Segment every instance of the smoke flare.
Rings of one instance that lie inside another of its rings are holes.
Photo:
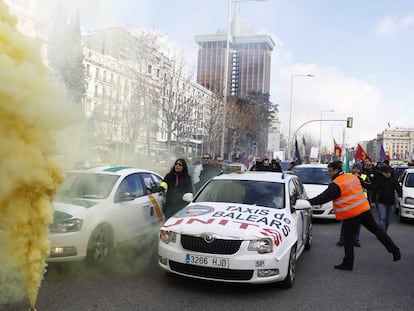
[[[0,161],[0,237],[0,305],[8,300],[21,298],[21,293],[16,293],[23,284],[31,306],[35,305],[38,292],[45,269],[45,259],[49,253],[48,226],[52,220],[53,212],[51,200],[63,178],[63,173],[53,159],[57,152],[53,135],[67,123],[63,118],[62,93],[56,90],[48,75],[48,72],[40,57],[39,49],[34,47],[25,37],[17,32],[15,18],[10,15],[4,2],[0,0]]]

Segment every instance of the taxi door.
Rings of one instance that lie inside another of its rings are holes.
[[[296,222],[296,225],[298,237],[297,254],[305,244],[306,242],[307,227],[308,229],[309,214],[308,216],[309,211],[303,210],[296,210],[292,207],[294,207],[298,199],[304,199],[304,195],[303,188],[300,184],[296,179],[291,179],[289,182],[289,194],[291,210],[291,213]]]
[[[163,196],[159,196],[159,186],[162,181],[162,177],[151,173],[145,172],[140,174],[141,179],[144,186],[144,190],[147,196],[149,201],[151,202],[151,206],[149,210],[149,213],[145,214],[146,219],[151,226],[156,225],[164,221],[164,215],[162,210],[163,206]]]
[[[123,181],[120,184],[115,197],[115,203],[118,214],[117,217],[120,227],[118,232],[122,234],[121,240],[130,239],[145,233],[150,229],[150,225],[148,221],[148,214],[149,216],[153,207],[151,200],[150,201],[138,172],[125,177]]]

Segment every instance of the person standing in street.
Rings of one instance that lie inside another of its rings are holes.
[[[160,190],[159,195],[163,196],[166,191],[165,202],[163,208],[165,219],[166,220],[176,213],[178,211],[189,203],[185,201],[182,198],[185,193],[193,193],[193,186],[191,178],[188,172],[187,164],[184,159],[177,159],[174,165],[171,169],[169,173],[167,173],[160,185]]]
[[[371,183],[369,178],[366,174],[362,174],[362,164],[358,162],[355,162],[352,167],[351,169],[351,173],[359,178],[360,181],[364,192],[365,196],[367,196],[367,190],[372,188],[371,187]],[[354,246],[359,247],[361,247],[359,236],[360,234],[361,225],[359,225],[354,239]],[[339,246],[343,246],[344,244],[344,229],[343,222],[341,222],[341,227],[339,243],[338,241],[337,245]]]
[[[212,160],[210,155],[208,154],[204,154],[202,158],[202,168],[199,177],[199,181],[195,186],[195,190],[197,191],[208,181],[212,178],[220,174],[221,172],[220,168],[214,163],[218,163],[217,161],[212,163]],[[219,157],[215,157],[216,160]],[[222,163],[222,161],[220,165],[221,167]]]
[[[388,235],[379,227],[370,211],[370,205],[363,191],[360,180],[353,174],[342,172],[342,161],[336,161],[328,164],[328,173],[332,180],[327,189],[319,195],[314,198],[309,199],[310,205],[318,205],[333,201],[333,205],[335,212],[336,220],[343,220],[344,232],[344,247],[345,255],[341,263],[333,267],[337,269],[352,271],[354,263],[354,239],[358,226],[361,224],[377,237],[379,241],[383,244],[387,251],[393,255],[393,260],[397,261],[401,259],[401,255],[400,250]]]
[[[373,205],[376,204],[379,216],[379,225],[384,232],[387,232],[390,222],[392,214],[395,208],[395,192],[398,196],[398,200],[401,200],[402,194],[402,190],[401,186],[396,179],[392,175],[392,168],[387,165],[383,165],[381,169],[382,176],[378,177],[373,193]]]

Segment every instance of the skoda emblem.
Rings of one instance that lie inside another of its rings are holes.
[[[204,236],[204,240],[205,242],[210,244],[211,243],[215,240],[215,238],[213,234],[212,233],[208,233]]]

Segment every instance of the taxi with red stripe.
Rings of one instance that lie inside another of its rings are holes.
[[[297,176],[273,172],[250,172],[233,172],[214,177],[194,196],[190,193],[183,195],[189,204],[166,221],[160,229],[158,252],[159,266],[168,272],[193,278],[224,282],[249,283],[281,283],[283,287],[289,288],[293,286],[296,272],[296,262],[303,252],[311,248],[312,240],[311,206],[303,185]]]
[[[162,209],[162,197],[158,196],[159,187],[162,177],[156,173],[148,170],[117,166],[112,167],[107,166],[78,170],[67,171],[65,180],[60,187],[53,203],[54,211],[54,219],[49,228],[49,236],[51,244],[51,251],[47,262],[85,260],[94,264],[105,262],[115,246],[158,229],[164,220]]]

